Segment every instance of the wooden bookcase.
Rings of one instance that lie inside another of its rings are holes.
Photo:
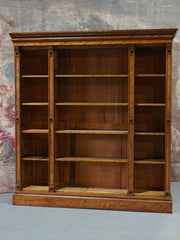
[[[126,30],[71,32],[27,33],[10,33],[14,45],[15,51],[16,111],[16,189],[13,199],[13,204],[40,206],[65,207],[161,212],[168,213],[172,212],[172,202],[170,190],[171,100],[172,50],[172,41],[177,29],[149,29],[147,30]]]

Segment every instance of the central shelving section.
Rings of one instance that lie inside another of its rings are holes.
[[[84,191],[89,194],[101,192],[109,194],[116,190],[118,194],[122,193],[127,193],[128,167],[128,64],[128,48],[104,49],[95,49],[61,49],[57,49],[55,56],[55,152],[55,188],[58,194],[69,191],[75,193]]]

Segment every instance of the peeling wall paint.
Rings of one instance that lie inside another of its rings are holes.
[[[50,0],[0,0],[0,192],[14,191],[15,179],[15,156],[14,123],[14,67],[13,46],[9,36],[9,32],[52,31],[92,30],[132,29],[159,28],[180,28],[180,0],[114,0]],[[173,72],[172,95],[172,180],[180,181],[180,33],[178,32],[173,45]]]

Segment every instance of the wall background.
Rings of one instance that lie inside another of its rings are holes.
[[[180,0],[68,0],[0,0],[0,192],[7,192],[14,191],[15,179],[15,156],[14,105],[14,65],[13,46],[9,36],[9,32],[54,31],[91,30],[133,29],[152,28],[180,28]],[[172,111],[172,181],[180,181],[180,31],[178,31],[173,43],[173,58]]]

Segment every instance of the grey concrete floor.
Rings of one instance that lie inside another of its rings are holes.
[[[180,182],[178,183],[172,183],[173,205],[173,214],[146,213],[134,212],[98,210],[71,209],[55,208],[34,207],[16,206],[12,206],[12,194],[0,194],[0,240],[37,240],[51,240],[96,240],[94,239],[102,240],[129,240],[133,239],[142,240],[180,240]]]

